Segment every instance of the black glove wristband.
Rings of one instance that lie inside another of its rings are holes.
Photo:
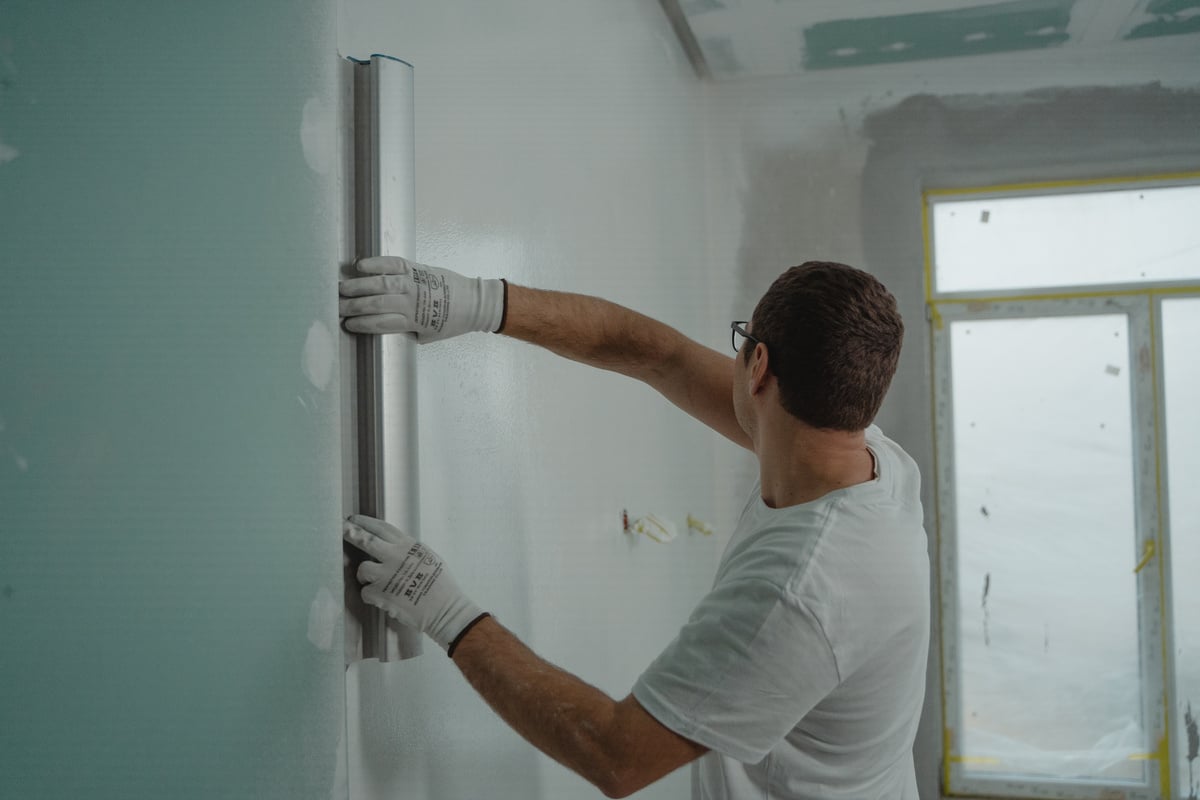
[[[483,612],[463,628],[451,643],[447,649],[447,653],[448,657],[452,658],[457,647],[462,640],[467,634],[471,630],[480,622],[484,619],[492,615],[487,612]]]

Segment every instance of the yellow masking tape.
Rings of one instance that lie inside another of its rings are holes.
[[[950,759],[956,763],[991,765],[998,765],[1002,763],[999,759],[988,757],[954,756]]]
[[[1133,570],[1134,574],[1141,572],[1154,556],[1156,549],[1154,539],[1148,539],[1145,544],[1142,558],[1138,563]]]
[[[931,321],[935,330],[942,330],[944,326],[944,321],[937,304],[932,302],[929,305]]]
[[[1162,797],[1171,797],[1171,766],[1169,760],[1169,733],[1161,738],[1159,742],[1158,752],[1154,757],[1159,761],[1160,779],[1159,792]]]
[[[942,742],[943,748],[943,786],[948,788],[951,784],[951,764],[954,758],[950,750],[952,738],[952,729],[944,725]],[[945,713],[945,705],[943,705],[943,713]]]
[[[1136,183],[1148,183],[1184,180],[1200,179],[1200,172],[1180,172],[1135,176],[1130,176],[1038,182],[1030,182],[978,187],[935,189],[924,190],[924,196],[945,196],[963,194],[1003,193],[1052,189],[1065,189],[1108,185],[1117,186]]]

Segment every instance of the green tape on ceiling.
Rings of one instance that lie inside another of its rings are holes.
[[[1013,0],[975,8],[823,22],[804,30],[805,68],[815,70],[1044,48],[1063,44],[1069,37],[1067,30],[1075,0]]]
[[[1156,18],[1136,26],[1126,34],[1125,39],[1138,39],[1200,32],[1200,0],[1152,0],[1146,7],[1146,14]]]
[[[1200,10],[1200,0],[1151,0],[1147,5],[1145,13],[1152,15],[1173,15],[1182,13],[1189,10]]]

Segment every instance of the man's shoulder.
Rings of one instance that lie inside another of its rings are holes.
[[[830,509],[821,503],[810,503],[751,520],[725,554],[718,572],[714,588],[726,582],[760,581],[773,584],[781,595],[789,595],[799,576],[812,564],[831,519]]]

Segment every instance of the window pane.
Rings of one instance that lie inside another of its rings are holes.
[[[1176,778],[1181,790],[1174,793],[1181,798],[1200,795],[1200,749],[1196,720],[1200,715],[1200,494],[1195,490],[1200,484],[1200,420],[1195,412],[1200,406],[1200,363],[1195,348],[1200,339],[1200,298],[1163,301],[1164,358],[1170,537],[1177,703],[1172,734],[1178,744]],[[1191,725],[1187,725],[1190,710]]]
[[[1119,314],[952,322],[950,331],[952,374],[961,702],[961,753],[967,773],[1141,780],[1148,749],[1142,729],[1139,666],[1130,371],[1127,316]]]
[[[1194,222],[1200,212],[1200,186],[1178,186],[1033,196],[935,201],[932,207],[934,246],[934,278],[937,292],[979,291],[1178,280],[1200,278],[1200,230]]]

